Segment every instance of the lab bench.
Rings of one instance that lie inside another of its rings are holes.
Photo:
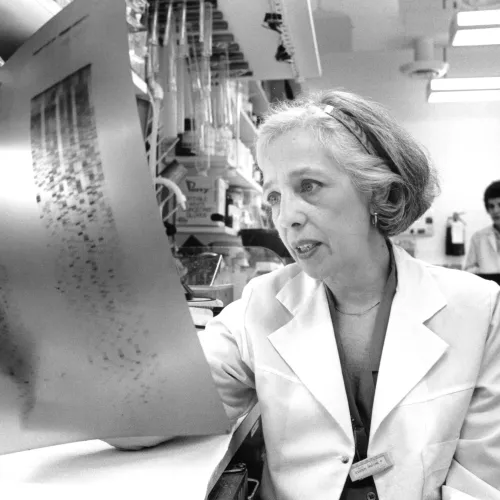
[[[89,498],[93,500],[110,499],[155,498],[169,500],[205,500],[245,440],[253,436],[260,426],[260,411],[257,403],[244,417],[240,418],[229,434],[198,437],[180,437],[153,448],[137,451],[120,451],[101,440],[92,440],[47,447],[0,456],[0,489],[5,493],[12,493],[17,500],[50,495],[51,500]]]

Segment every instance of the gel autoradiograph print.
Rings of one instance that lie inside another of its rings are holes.
[[[45,25],[10,58],[3,69],[11,76],[0,85],[0,347],[0,454],[74,441],[120,436],[212,434],[226,431],[229,426],[193,325],[164,230],[147,159],[131,75],[124,1],[76,0]]]
[[[141,335],[147,335],[148,331],[140,331],[141,316],[132,321],[127,312],[136,305],[125,280],[118,235],[111,208],[106,199],[104,175],[100,156],[97,132],[90,90],[91,66],[87,66],[35,97],[31,104],[31,138],[34,176],[40,215],[50,236],[50,244],[57,249],[56,277],[58,290],[69,307],[85,317],[84,329],[90,332],[88,362],[100,364],[105,371],[115,364],[122,368],[126,366],[138,376],[144,367],[139,345],[136,340]],[[147,399],[148,388],[144,385],[141,397]]]

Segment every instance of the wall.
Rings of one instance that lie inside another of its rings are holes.
[[[443,263],[443,257],[447,263],[459,262],[463,259],[445,258],[444,253],[444,236],[446,220],[454,211],[465,212],[463,218],[467,223],[466,235],[468,239],[474,231],[492,222],[484,209],[482,200],[484,189],[493,179],[500,179],[500,169],[499,165],[500,153],[500,114],[497,107],[493,110],[484,110],[482,114],[465,113],[461,116],[430,116],[427,120],[409,121],[405,120],[406,127],[420,142],[426,146],[440,174],[442,189],[442,193],[436,200],[432,209],[435,221],[435,236],[431,238],[420,238],[417,247],[417,256],[432,263]]]
[[[484,188],[493,180],[500,179],[500,103],[454,104],[430,104],[426,102],[426,82],[405,77],[399,71],[399,67],[413,59],[412,49],[390,52],[367,52],[333,53],[322,55],[323,77],[308,81],[303,85],[310,90],[338,87],[353,91],[383,104],[428,151],[438,170],[441,179],[442,193],[436,200],[432,208],[435,225],[435,236],[418,238],[417,245],[417,257],[436,264],[461,264],[462,258],[446,257],[444,253],[444,239],[446,219],[455,211],[464,211],[464,219],[467,223],[467,240],[474,231],[483,227],[491,222],[484,209],[482,198]],[[500,51],[497,47],[485,49],[454,49],[447,52],[451,68],[448,76],[477,76],[481,74],[495,76],[500,76]]]

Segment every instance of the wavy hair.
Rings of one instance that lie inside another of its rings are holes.
[[[402,232],[426,212],[439,192],[439,184],[436,172],[423,148],[378,104],[351,93],[337,90],[301,94],[295,101],[283,101],[272,105],[259,129],[256,144],[258,158],[266,155],[267,148],[276,138],[293,129],[300,128],[312,131],[327,153],[343,168],[359,191],[371,195],[371,210],[378,213],[378,229],[384,236],[393,236]]]

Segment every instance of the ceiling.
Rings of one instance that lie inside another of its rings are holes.
[[[400,111],[402,115],[411,115],[409,107],[416,107],[421,114],[424,108],[422,104],[426,102],[426,80],[411,78],[401,73],[401,67],[413,62],[415,58],[414,45],[418,38],[429,38],[434,41],[434,57],[425,57],[426,60],[447,61],[449,65],[447,77],[500,76],[500,46],[474,47],[449,47],[449,27],[456,11],[474,8],[500,8],[500,0],[310,0],[323,72],[322,78],[307,80],[306,89],[315,89],[335,87],[345,88],[370,97]]]
[[[434,60],[449,62],[448,77],[500,76],[500,46],[474,47],[448,47],[449,29],[452,18],[457,9],[471,8],[462,2],[475,3],[472,0],[310,0],[323,73],[321,78],[308,79],[302,87],[306,90],[321,90],[333,88],[341,88],[371,98],[389,108],[396,117],[401,120],[440,119],[448,119],[452,116],[462,116],[463,111],[472,114],[500,108],[500,103],[489,103],[432,105],[427,103],[427,79],[412,78],[402,73],[400,68],[415,60],[414,43],[420,37],[430,37],[435,41]],[[489,3],[491,8],[500,8],[500,0],[475,0],[482,4]]]
[[[420,37],[431,37],[434,41],[437,51],[448,44],[448,31],[452,17],[458,8],[485,7],[500,7],[500,0],[309,0],[312,8],[317,41],[321,60],[327,60],[337,54],[374,52],[393,53],[399,62],[401,51],[407,51],[412,48],[414,40]],[[60,9],[55,0],[0,0],[0,57],[7,59],[19,44],[42,25]],[[436,58],[442,59],[441,52],[437,52]],[[411,51],[406,57],[411,60]],[[222,2],[235,0],[219,0]],[[456,49],[448,49],[449,53]]]
[[[60,7],[52,0],[0,0],[0,57],[6,59],[30,36],[36,31],[55,14],[60,11]]]
[[[448,29],[454,10],[454,4],[463,5],[464,2],[473,3],[492,3],[493,0],[311,0],[320,54],[351,51],[396,50],[410,47],[414,37],[430,36],[435,39],[437,45],[446,45],[448,37]],[[59,10],[55,0],[0,0],[0,57],[7,58],[20,41],[33,32]]]
[[[311,0],[320,55],[336,52],[363,51],[384,51],[399,50],[412,47],[413,39],[421,37],[432,37],[437,47],[448,45],[448,31],[452,17],[458,8],[469,9],[473,6],[479,8],[500,6],[500,2],[496,0],[358,0]]]
[[[310,76],[320,76],[320,64],[316,49],[312,17],[308,0],[284,0],[289,21],[288,28],[300,42],[295,48],[293,65],[276,60],[275,53],[280,41],[279,36],[276,32],[263,26],[264,17],[269,11],[269,0],[211,0],[217,7],[214,13],[217,17],[214,21],[214,45],[217,45],[217,36],[221,35],[220,39],[227,41],[228,37],[236,43],[230,45],[236,47],[233,52],[230,48],[230,64],[237,74],[241,74],[242,66],[249,67],[249,73],[257,80],[273,80],[294,79],[298,74],[294,65],[299,66],[303,74]],[[18,47],[63,7],[69,4],[73,0],[0,0],[0,57],[5,60],[9,59]],[[166,7],[170,0],[159,0],[160,12],[160,24],[165,17]],[[189,10],[193,15],[199,0],[187,0]],[[232,56],[238,56],[237,62]]]

